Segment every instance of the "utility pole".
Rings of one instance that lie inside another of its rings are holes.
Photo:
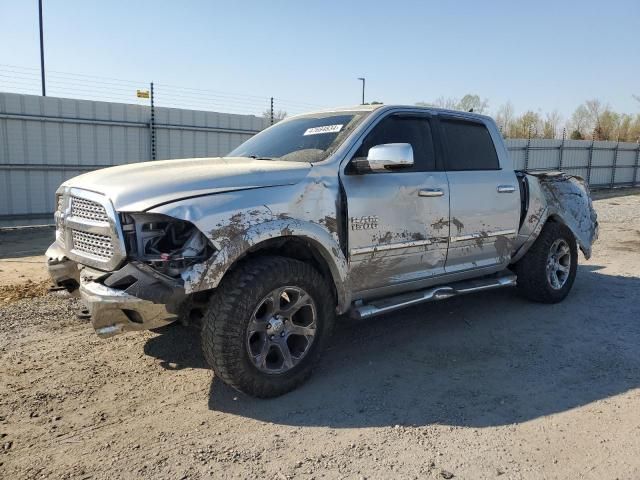
[[[358,77],[358,80],[362,81],[362,105],[366,104],[365,103],[365,81],[366,81],[364,77]]]
[[[270,125],[273,125],[274,123],[274,97],[270,97]]]
[[[155,161],[156,159],[156,138],[155,117],[154,94],[154,84],[152,81],[150,84],[150,125],[151,147],[151,159]]]
[[[42,96],[46,96],[45,79],[44,53],[43,30],[42,5],[42,0],[39,0],[39,20],[40,42],[40,50],[41,72]]]

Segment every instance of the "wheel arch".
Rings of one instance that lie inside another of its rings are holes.
[[[566,216],[562,214],[563,213],[551,208],[544,223],[553,222],[561,224],[567,227],[571,232],[579,248],[587,259],[591,256],[591,244],[586,242],[584,238],[584,232],[581,231],[576,224],[576,222],[566,218]]]
[[[249,261],[253,258],[272,255],[300,260],[313,266],[328,282],[335,296],[338,310],[341,310],[340,306],[347,303],[343,278],[338,267],[329,253],[321,244],[311,238],[302,236],[280,236],[259,242],[251,247],[229,267],[227,274],[234,270],[240,263]]]
[[[338,313],[344,313],[349,306],[350,296],[347,286],[347,261],[336,240],[330,232],[321,225],[287,219],[255,225],[238,236],[219,242],[220,248],[209,261],[198,265],[185,279],[185,287],[188,293],[216,288],[222,279],[242,263],[248,261],[253,257],[272,255],[286,257],[304,261],[314,266],[329,283],[335,295]]]
[[[591,254],[591,245],[583,242],[580,232],[575,226],[573,222],[567,222],[566,220],[560,212],[546,209],[539,222],[528,237],[512,257],[511,263],[517,263],[527,252],[536,241],[546,224],[551,222],[561,224],[567,227],[571,232],[579,248],[583,253],[586,259],[590,258]]]

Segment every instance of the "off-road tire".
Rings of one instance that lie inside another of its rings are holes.
[[[577,271],[578,257],[576,241],[572,233],[565,225],[550,220],[544,226],[539,236],[524,257],[515,264],[515,271],[517,278],[517,289],[521,295],[533,301],[550,304],[560,302],[567,296],[573,285]],[[546,268],[548,256],[552,245],[559,239],[563,239],[568,244],[570,251],[570,263],[568,276],[563,286],[559,289],[554,289],[549,281]]]
[[[323,350],[330,338],[334,323],[336,302],[327,282],[317,270],[307,263],[285,257],[270,256],[250,259],[241,264],[225,277],[212,296],[202,322],[202,346],[205,359],[219,378],[232,387],[249,395],[262,398],[276,397],[291,391],[308,379]],[[312,297],[317,309],[316,334],[307,354],[289,371],[279,374],[262,373],[251,361],[246,346],[247,328],[253,313],[261,299],[274,289],[285,285],[301,287]]]

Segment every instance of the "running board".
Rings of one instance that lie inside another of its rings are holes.
[[[460,295],[516,285],[516,275],[511,272],[497,276],[484,277],[462,281],[446,285],[442,285],[419,291],[386,298],[365,303],[352,307],[350,314],[352,318],[359,319],[364,319],[391,312],[414,305],[426,302],[445,299]]]

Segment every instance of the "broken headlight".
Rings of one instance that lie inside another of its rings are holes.
[[[162,215],[152,214],[123,214],[121,220],[128,254],[130,258],[144,262],[163,274],[174,277],[179,276],[184,270],[193,265],[204,261],[214,253],[214,249],[210,242],[199,229],[189,222]]]

